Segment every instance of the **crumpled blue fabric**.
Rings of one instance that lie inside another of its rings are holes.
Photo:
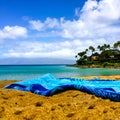
[[[120,80],[103,80],[96,78],[91,80],[87,80],[72,78],[55,78],[53,75],[49,74],[45,74],[45,75],[35,78],[21,81],[13,83],[4,87],[6,89],[12,89],[17,90],[26,91],[41,95],[46,96],[50,96],[63,91],[70,90],[77,90],[89,93],[89,94],[93,94],[99,97],[112,100],[115,101],[120,101]]]

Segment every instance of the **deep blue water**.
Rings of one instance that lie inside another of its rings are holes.
[[[7,66],[0,66],[0,80],[6,80],[4,79],[11,80],[15,79],[17,80],[21,80],[28,79],[36,77],[43,75],[47,73],[51,73],[52,74],[56,77],[65,77],[78,76],[82,76],[99,75],[120,75],[120,70],[118,69],[113,69],[97,68],[81,68],[71,67],[63,65],[34,65],[30,66],[32,65],[21,66],[17,65],[12,65],[14,66],[8,65],[9,66],[5,65]]]

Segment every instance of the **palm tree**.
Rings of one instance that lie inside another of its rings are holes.
[[[108,44],[103,44],[105,45],[101,46],[101,50],[100,59],[103,60],[108,60],[110,58],[111,54],[110,45]]]
[[[105,44],[102,46],[101,47],[99,44],[97,48],[102,52],[106,51],[108,48],[110,51],[110,45],[109,44]]]
[[[120,46],[120,41],[116,41],[118,42],[114,43],[114,48],[118,48],[119,50]]]
[[[83,59],[86,53],[86,51],[84,51],[77,54],[80,56],[80,59]]]
[[[84,50],[86,51],[87,54],[88,49]]]
[[[99,51],[102,51],[102,46],[98,45],[97,48]]]
[[[78,55],[75,55],[75,57],[78,61]]]
[[[89,50],[91,50],[93,56],[93,52],[95,51],[95,48],[92,46],[89,46]]]
[[[116,41],[118,42],[114,43],[113,48],[117,48],[116,49],[112,49],[110,45],[109,44],[105,44],[101,46],[99,45],[98,44],[97,48],[100,52],[100,54],[98,54],[98,56],[97,61],[98,59],[100,63],[107,61],[107,62],[111,62],[113,60],[113,56],[114,58],[116,54],[118,57],[117,57],[119,61],[120,56],[119,58],[120,52],[120,41]],[[93,53],[95,51],[95,48],[93,46],[89,46],[89,48],[87,49],[85,49],[85,51],[77,53],[79,54],[75,56],[77,58],[79,55],[80,59],[77,59],[77,63],[81,65],[84,65],[89,63],[94,54]],[[87,56],[87,53],[89,49],[92,53],[93,54],[91,56]]]
[[[80,59],[77,60],[77,64],[80,65],[86,64],[85,63],[87,58],[86,51],[81,51],[83,52],[79,52],[78,55],[79,57],[80,55]]]
[[[101,46],[99,45],[98,44],[97,49],[99,49],[100,51]]]

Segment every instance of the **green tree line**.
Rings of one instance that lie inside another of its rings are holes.
[[[102,64],[106,62],[113,63],[111,62],[116,63],[120,63],[120,41],[117,41],[117,42],[112,45],[114,46],[110,46],[110,44],[98,45],[96,50],[93,46],[90,46],[83,51],[79,52],[75,57],[77,59],[76,62],[77,65],[86,65],[90,64],[88,65],[93,64]],[[88,53],[92,53],[90,54],[88,56]]]

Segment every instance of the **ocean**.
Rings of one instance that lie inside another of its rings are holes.
[[[100,75],[120,75],[120,70],[118,69],[114,69],[98,68],[80,68],[74,67],[63,65],[1,65],[0,68],[0,80],[21,80],[30,79],[36,77],[41,76],[45,74],[50,73],[56,77],[59,78],[75,76],[83,76]]]

